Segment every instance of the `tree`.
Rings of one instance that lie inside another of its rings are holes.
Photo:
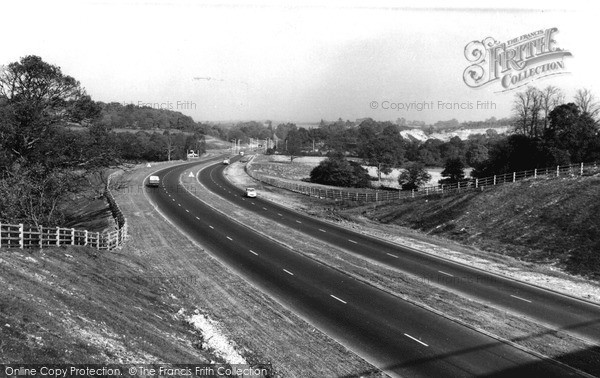
[[[551,146],[568,152],[571,162],[581,162],[590,160],[597,155],[596,147],[599,136],[597,123],[592,118],[590,112],[581,112],[579,106],[573,103],[557,106],[549,115],[550,125],[549,134],[547,140]]]
[[[467,164],[470,166],[475,166],[481,164],[488,159],[489,155],[489,151],[486,145],[485,137],[480,136],[478,137],[474,137],[469,139],[469,145],[467,151],[465,155]]]
[[[293,162],[293,159],[301,154],[303,143],[303,134],[300,130],[307,130],[303,129],[292,129],[287,133],[286,144],[286,151],[290,156],[290,162]]]
[[[402,190],[415,190],[431,180],[431,176],[425,169],[424,164],[420,163],[410,163],[406,168],[399,176],[398,181],[402,188]]]
[[[348,161],[340,153],[324,160],[310,172],[310,181],[316,183],[327,185],[346,187],[368,187],[370,183],[368,171],[357,163]]]
[[[440,180],[440,183],[446,184],[450,184],[460,182],[464,179],[464,170],[465,166],[462,160],[458,158],[451,158],[446,161],[444,169],[441,174],[444,179]]]
[[[589,115],[592,119],[596,120],[600,112],[600,105],[597,101],[595,97],[589,89],[583,89],[577,90],[574,103],[578,106],[582,113]]]
[[[358,154],[368,165],[375,166],[377,170],[378,178],[381,182],[381,174],[387,174],[391,173],[393,168],[401,164],[404,159],[403,141],[399,134],[391,129],[383,129],[387,132],[376,135],[374,131],[366,129],[361,125],[359,133],[360,143],[358,149]]]
[[[558,88],[553,86],[548,86],[540,92],[541,100],[541,109],[543,113],[544,117],[543,122],[543,135],[545,135],[548,129],[548,118],[551,111],[557,106],[564,102],[564,95],[562,91]]]
[[[165,146],[164,146],[167,156],[167,161],[171,161],[171,157],[173,153],[175,150],[174,140],[173,135],[168,131],[170,130],[165,130],[163,133],[164,138],[165,142]]]
[[[85,109],[78,109],[77,104],[88,104],[84,99],[85,93],[78,81],[71,77],[62,73],[60,68],[47,63],[37,56],[26,56],[18,62],[14,62],[4,67],[0,75],[0,97],[6,100],[5,106],[10,107],[14,124],[10,143],[10,151],[18,158],[28,160],[32,152],[41,141],[51,138],[54,131],[54,126],[71,118],[85,118],[86,114]]]
[[[542,94],[537,88],[530,86],[523,92],[516,93],[514,102],[513,103],[513,109],[515,116],[515,128],[517,132],[530,137],[538,137],[539,133],[539,118],[542,107]]]
[[[86,175],[94,174],[102,168],[114,163],[116,151],[108,146],[115,141],[102,126],[90,128],[84,132],[70,130],[62,126],[67,122],[76,121],[92,125],[99,114],[99,109],[75,79],[62,73],[60,68],[47,63],[37,56],[27,56],[18,61],[3,67],[0,73],[0,113],[4,122],[0,136],[0,199],[0,218],[8,218],[14,221],[52,226],[60,223],[65,218],[60,203],[84,184]]]

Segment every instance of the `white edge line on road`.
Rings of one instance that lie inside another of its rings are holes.
[[[454,277],[454,275],[441,271],[438,270],[439,273],[452,277]]]
[[[258,254],[252,250],[249,250],[251,253],[257,256],[258,256]]]
[[[413,340],[427,347],[430,345],[426,344],[419,340],[405,333],[404,334],[404,335]]]
[[[331,297],[343,303],[343,304],[347,304],[347,302],[333,295],[330,295]]]
[[[394,258],[399,258],[399,257],[393,254],[387,253],[386,254]]]
[[[512,297],[526,302],[531,303],[533,302],[531,301],[517,296],[511,295],[509,295]]]
[[[282,270],[288,274],[293,276],[294,274],[291,272],[285,269]]]
[[[326,233],[326,231],[322,229],[319,229],[319,231]]]
[[[296,220],[297,223],[302,224],[302,222],[298,220]]]
[[[347,240],[350,242],[355,244],[359,244],[355,241],[350,239]]]

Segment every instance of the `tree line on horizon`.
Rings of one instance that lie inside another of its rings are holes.
[[[473,167],[473,177],[479,177],[562,164],[600,160],[600,139],[598,128],[599,105],[590,90],[581,89],[571,102],[566,102],[561,90],[554,87],[539,89],[532,87],[516,94],[511,123],[515,131],[509,136],[499,135],[492,129],[464,140],[455,137],[446,142],[435,139],[423,141],[402,137],[400,132],[411,127],[401,119],[395,123],[364,119],[358,124],[340,119],[332,122],[322,121],[318,127],[307,129],[293,123],[241,122],[228,126],[196,122],[190,117],[174,111],[93,101],[78,81],[36,56],[27,56],[0,69],[0,219],[52,226],[60,224],[65,217],[64,204],[69,196],[81,190],[92,175],[100,177],[107,168],[130,162],[184,159],[189,148],[202,153],[205,149],[205,135],[212,135],[227,141],[269,140],[277,147],[266,149],[267,153],[288,154],[292,162],[295,157],[305,155],[330,156],[325,169],[315,173],[315,180],[332,184],[331,177],[350,176],[337,184],[344,186],[370,186],[359,165],[347,161],[348,156],[359,159],[363,164],[376,167],[379,177],[395,168],[405,168],[400,183],[403,189],[415,189],[427,182],[425,167],[444,167],[446,182],[464,181],[464,167]],[[457,127],[457,120],[438,123],[436,127]],[[485,121],[481,125],[507,122],[493,118]],[[115,129],[129,129],[133,132],[116,133]]]

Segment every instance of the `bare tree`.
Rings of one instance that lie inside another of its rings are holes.
[[[553,86],[548,86],[540,91],[541,99],[541,109],[543,113],[544,117],[543,122],[543,128],[542,132],[544,136],[548,129],[549,125],[548,121],[548,117],[551,111],[557,106],[564,103],[565,98],[564,94],[561,89]]]
[[[515,125],[516,131],[524,134],[530,137],[538,137],[539,135],[540,112],[542,108],[542,92],[536,88],[530,86],[523,92],[519,92],[515,95],[515,99],[513,105],[513,109],[516,118]]]
[[[169,131],[170,130],[167,130],[162,134],[166,136],[166,141],[165,139],[166,144],[165,146],[167,154],[168,161],[171,161],[171,157],[173,152],[175,151],[175,147],[174,142],[172,135]]]
[[[580,109],[582,113],[587,114],[593,119],[597,119],[600,112],[600,105],[593,94],[588,88],[578,89],[575,95],[575,103]]]

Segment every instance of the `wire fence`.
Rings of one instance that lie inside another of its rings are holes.
[[[36,226],[25,225],[21,223],[17,224],[0,223],[0,248],[44,248],[69,245],[76,246],[87,246],[101,250],[110,250],[122,247],[126,240],[128,235],[128,224],[121,210],[115,200],[110,189],[112,174],[110,174],[105,189],[105,194],[113,217],[117,224],[117,230],[106,232],[91,232],[87,230],[79,230],[71,228]]]
[[[374,202],[392,201],[434,195],[456,193],[471,190],[483,190],[487,187],[511,183],[530,178],[580,176],[596,174],[600,172],[600,166],[596,163],[583,163],[572,165],[567,165],[509,173],[482,178],[465,179],[457,183],[428,186],[409,191],[401,190],[348,189],[342,189],[326,187],[316,184],[306,184],[291,180],[285,180],[256,172],[252,168],[252,158],[245,167],[247,173],[253,178],[266,184],[285,189],[309,196],[324,199],[331,199],[339,201]]]

